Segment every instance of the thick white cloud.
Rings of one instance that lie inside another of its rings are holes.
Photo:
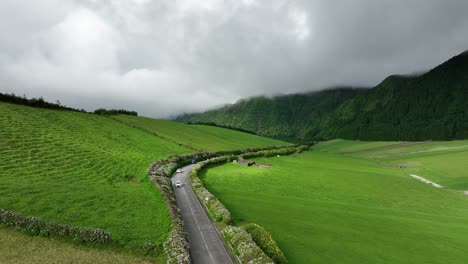
[[[336,85],[374,85],[389,74],[424,71],[468,48],[468,15],[468,2],[431,0],[385,1],[361,0],[340,2],[323,0],[299,1],[273,0],[73,0],[43,0],[39,1],[5,0],[0,2],[0,71],[1,91],[43,97],[52,101],[59,99],[65,104],[90,110],[100,107],[121,107],[136,110],[145,115],[156,117],[167,117],[184,112],[204,110],[214,106],[235,101],[240,98],[262,94],[288,93],[315,90]]]

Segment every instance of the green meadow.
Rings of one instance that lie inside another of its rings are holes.
[[[455,188],[438,189],[410,177],[411,172],[432,180],[440,180],[442,185],[459,187],[468,182],[468,171],[462,157],[468,158],[468,154],[462,148],[468,141],[416,143],[394,142],[365,142],[336,140],[319,144],[312,150],[293,156],[255,159],[255,161],[273,165],[269,168],[249,167],[231,163],[205,170],[201,177],[207,186],[230,210],[236,223],[240,225],[247,222],[258,223],[267,229],[283,250],[290,263],[465,263],[468,258],[468,197]]]
[[[231,163],[206,169],[201,176],[206,185],[230,210],[237,225],[253,221],[268,229],[291,263],[466,263],[468,243],[468,197],[462,194],[468,187],[468,141],[432,142],[369,142],[340,140],[318,143],[312,150],[297,155],[254,159],[258,162],[271,165],[267,168],[249,167]],[[48,220],[81,227],[100,228],[112,232],[116,245],[106,248],[97,248],[75,245],[59,239],[28,236],[10,228],[0,227],[0,261],[7,259],[12,263],[28,263],[52,260],[63,263],[141,263],[165,260],[160,250],[150,258],[144,257],[143,243],[151,241],[160,249],[171,228],[167,209],[160,193],[146,178],[146,170],[151,163],[170,154],[190,153],[200,149],[212,151],[283,145],[288,143],[227,129],[200,125],[188,125],[174,122],[131,116],[117,116],[107,117],[70,111],[50,110],[0,103],[0,208],[9,209]],[[415,174],[447,187],[438,189],[411,178],[409,174]]]
[[[415,174],[440,184],[450,189],[463,190],[468,190],[468,140],[448,141],[408,142],[365,142],[342,140],[333,140],[328,142],[320,144],[314,148],[320,151],[370,159],[374,160],[384,166],[402,168],[406,174]]]
[[[189,146],[193,149],[198,151],[205,150],[211,151],[232,150],[261,147],[265,147],[275,145],[284,145],[288,143],[282,141],[276,140],[228,129],[203,125],[190,125],[164,120],[158,120],[142,117],[121,115],[111,117],[131,126],[141,128],[149,132],[154,133],[172,142]]]
[[[110,118],[84,113],[36,108],[0,103],[0,208],[13,210],[31,216],[69,225],[93,228],[100,228],[112,232],[114,240],[124,247],[143,251],[141,246],[150,240],[160,246],[167,236],[171,228],[168,212],[162,196],[146,177],[146,170],[153,161],[164,158],[170,154],[189,153],[191,150],[159,138],[142,130],[133,128]]]

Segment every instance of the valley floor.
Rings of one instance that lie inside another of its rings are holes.
[[[264,226],[273,236],[283,250],[291,263],[464,263],[468,257],[466,250],[468,246],[468,197],[464,196],[462,191],[468,182],[468,169],[462,159],[468,157],[467,141],[447,142],[428,142],[416,144],[408,144],[400,142],[359,142],[338,140],[319,144],[315,149],[296,156],[256,159],[257,162],[273,165],[269,168],[247,167],[237,164],[227,164],[209,169],[201,176],[207,187],[228,207],[237,223],[254,222]],[[409,174],[415,174],[447,187],[440,190],[413,178]]]

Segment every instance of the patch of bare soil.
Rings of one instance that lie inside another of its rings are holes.
[[[268,164],[264,164],[250,161],[246,160],[243,158],[239,156],[237,160],[237,163],[240,164],[247,166],[255,166],[263,168],[268,168],[272,167],[272,166]]]
[[[256,163],[253,165],[258,167],[265,168],[269,168],[273,166],[269,164]]]

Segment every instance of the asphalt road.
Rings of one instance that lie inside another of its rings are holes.
[[[172,178],[173,187],[176,181],[181,181],[183,187],[175,188],[176,203],[181,212],[186,232],[187,232],[190,246],[190,253],[193,264],[234,264],[230,254],[225,247],[223,240],[219,236],[215,226],[211,221],[197,198],[193,190],[189,181],[189,174],[191,170],[195,165],[189,165],[182,168],[182,173],[175,173]]]

